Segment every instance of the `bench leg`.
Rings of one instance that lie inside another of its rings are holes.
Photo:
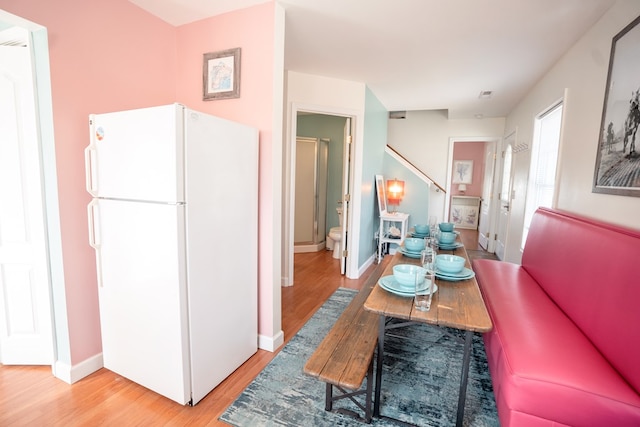
[[[349,399],[364,412],[364,421],[370,425],[372,419],[373,391],[374,388],[373,383],[373,366],[374,360],[372,359],[369,365],[366,379],[367,383],[365,388],[350,392],[339,386],[335,386],[341,394],[334,397],[333,392],[334,385],[330,383],[325,383],[325,411],[333,411],[333,403],[335,401],[347,398]],[[343,408],[339,408],[334,411],[336,412],[351,416],[359,420],[363,420],[360,414],[349,409]],[[361,396],[364,395],[364,404],[355,399],[356,396]]]
[[[378,339],[376,361],[376,377],[375,392],[373,416],[378,417],[380,416],[380,398],[382,378],[383,359],[384,349],[384,343],[386,324],[386,316],[380,314],[379,319]]]
[[[365,423],[371,423],[372,415],[373,386],[373,358],[368,370],[367,377],[367,381],[365,397],[366,401],[365,402]]]
[[[333,396],[333,385],[329,383],[326,383],[325,404],[325,409],[326,411],[330,411],[332,410]]]

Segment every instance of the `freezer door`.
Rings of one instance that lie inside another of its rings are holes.
[[[87,191],[95,197],[166,202],[184,202],[184,184],[183,173],[184,157],[183,128],[184,106],[177,104],[163,106],[103,114],[90,115],[90,130],[91,142],[85,151]]]
[[[96,249],[99,279],[99,299],[104,367],[181,404],[186,404],[191,398],[186,293],[185,253],[183,236],[184,206],[176,206],[134,202],[94,199],[90,214],[93,223],[92,244]]]

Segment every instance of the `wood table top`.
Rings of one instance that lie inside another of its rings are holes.
[[[453,282],[437,279],[438,290],[433,296],[431,310],[424,312],[415,309],[413,297],[404,297],[396,295],[381,288],[379,284],[375,286],[364,304],[365,309],[385,316],[465,330],[477,332],[486,332],[492,329],[492,324],[475,277],[471,279]],[[381,276],[393,275],[393,266],[400,264],[409,264],[420,265],[420,260],[406,257],[398,250]],[[451,253],[462,256],[466,259],[465,267],[472,268],[465,248],[459,248],[454,251],[439,251],[439,253]]]

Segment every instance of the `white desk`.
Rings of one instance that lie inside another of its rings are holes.
[[[394,243],[400,245],[403,243],[408,231],[408,224],[409,214],[397,212],[393,213],[383,213],[380,218],[377,259],[379,263],[381,261],[382,248],[385,243]],[[396,237],[392,237],[388,230],[392,225],[400,229],[400,236]]]

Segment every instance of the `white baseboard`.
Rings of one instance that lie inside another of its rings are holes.
[[[59,361],[53,366],[54,376],[67,383],[72,384],[95,372],[103,367],[103,361],[102,352],[85,360],[78,364],[71,366],[70,365]]]
[[[273,352],[283,345],[284,341],[284,335],[282,330],[272,337],[265,336],[263,335],[259,335],[258,340],[258,348],[268,351]]]
[[[359,269],[358,272],[358,277],[361,277],[370,265],[371,266],[375,261],[377,256],[377,253],[371,255]]]

